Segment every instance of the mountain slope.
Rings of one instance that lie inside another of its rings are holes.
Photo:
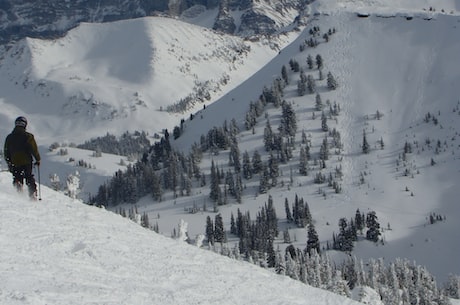
[[[452,242],[460,228],[456,223],[458,190],[456,183],[458,179],[459,127],[458,104],[460,76],[455,54],[460,54],[458,16],[423,14],[410,18],[405,14],[390,16],[371,15],[367,18],[360,18],[354,13],[335,13],[316,18],[310,26],[318,26],[324,31],[332,27],[337,31],[328,42],[299,53],[299,42],[308,37],[308,29],[293,43],[259,72],[201,113],[204,119],[187,122],[183,136],[174,143],[177,148],[188,147],[212,126],[221,126],[225,118],[229,122],[233,116],[242,127],[250,101],[256,101],[264,84],[270,86],[273,75],[280,75],[281,68],[292,58],[304,64],[308,53],[314,57],[319,54],[324,58],[324,73],[330,71],[338,78],[339,88],[334,91],[327,91],[322,84],[319,91],[323,100],[341,104],[341,112],[336,123],[329,119],[330,128],[335,128],[340,132],[344,148],[341,155],[331,157],[327,164],[326,175],[339,166],[342,171],[342,194],[336,195],[326,190],[327,200],[321,193],[327,186],[312,183],[317,170],[313,170],[307,179],[297,176],[298,149],[290,163],[280,167],[285,176],[278,179],[291,186],[287,189],[280,187],[270,191],[277,205],[277,212],[284,218],[284,199],[293,200],[294,194],[306,199],[316,221],[315,225],[324,246],[338,229],[336,225],[340,217],[351,218],[358,208],[361,212],[376,211],[384,231],[382,236],[386,247],[376,247],[371,243],[358,243],[354,253],[362,258],[384,257],[387,262],[399,257],[406,257],[428,267],[440,282],[444,282],[450,273],[459,274],[460,270],[455,262],[460,254],[460,248]],[[321,125],[319,111],[316,119],[311,119],[315,103],[315,94],[298,97],[296,75],[292,72],[291,83],[285,90],[284,99],[294,104],[299,122],[299,129],[296,139],[300,142],[302,129],[311,137],[313,158],[317,158],[320,144],[326,133],[318,131]],[[252,131],[243,131],[238,138],[240,152],[248,151],[251,157],[254,149],[264,153],[262,138],[266,121],[261,117],[253,136]],[[254,196],[258,189],[248,188],[243,199],[247,207],[233,206],[219,210],[227,222],[237,209],[250,210],[253,216],[267,200],[267,195]],[[191,199],[187,198],[182,205],[170,208],[177,211],[194,202],[201,202],[209,187]],[[447,216],[447,223],[426,227],[431,213]],[[201,218],[192,233],[202,232],[206,216],[187,216],[187,222],[194,223],[191,219]],[[218,156],[209,156],[223,168],[228,162],[228,151]],[[363,130],[371,146],[370,155],[362,154]],[[293,184],[288,181],[291,169],[296,173]],[[160,219],[160,228],[170,231],[166,222]],[[145,210],[163,210],[163,202],[159,207],[151,206]],[[411,153],[403,154],[407,142],[412,148]],[[277,116],[268,116],[275,129]],[[305,236],[305,232],[293,230],[296,236]],[[302,237],[298,245],[303,248],[306,240]],[[382,151],[379,142],[382,138],[385,145]],[[443,253],[444,261],[436,259]]]
[[[47,199],[37,202],[31,202],[16,193],[10,183],[10,176],[0,172],[0,241],[2,245],[0,252],[0,282],[0,303],[5,305],[24,304],[80,304],[278,304],[359,304],[350,300],[328,292],[307,286],[283,276],[279,276],[250,264],[236,261],[157,234],[115,214],[74,201],[43,187],[43,195]]]
[[[292,203],[295,195],[305,198],[309,205],[323,246],[330,242],[340,217],[351,218],[358,207],[361,212],[376,211],[383,229],[383,245],[364,241],[358,242],[353,253],[360,258],[383,258],[387,263],[398,257],[403,257],[423,265],[436,276],[439,284],[443,283],[450,273],[460,274],[459,264],[460,246],[455,242],[460,228],[457,221],[458,175],[459,79],[458,53],[460,55],[458,18],[459,12],[456,1],[356,1],[315,1],[311,7],[312,17],[309,27],[318,26],[324,31],[333,27],[337,29],[330,42],[300,53],[299,46],[309,36],[307,28],[294,43],[280,52],[259,72],[232,91],[207,107],[192,121],[186,121],[183,135],[173,145],[185,151],[213,126],[221,126],[226,119],[235,118],[241,127],[250,101],[257,99],[263,87],[272,85],[275,78],[279,77],[282,65],[288,66],[290,58],[295,58],[305,66],[305,54],[321,54],[324,59],[324,71],[330,71],[338,78],[339,88],[334,91],[326,90],[323,82],[320,92],[324,101],[328,99],[341,105],[341,113],[336,122],[330,119],[330,127],[336,127],[341,133],[344,149],[341,155],[333,156],[324,172],[333,171],[336,166],[341,166],[343,173],[342,194],[335,194],[326,184],[318,185],[312,182],[315,172],[306,178],[297,175],[298,149],[291,163],[282,168],[283,187],[278,187],[263,195],[258,194],[256,178],[251,181],[243,196],[243,204],[231,204],[219,208],[228,229],[230,216],[240,209],[255,215],[267,201],[269,194],[274,197],[282,229],[289,228],[296,247],[305,248],[305,229],[290,228],[284,216],[284,199],[288,198]],[[181,218],[187,219],[192,237],[204,232],[206,215],[215,216],[212,212],[189,214],[186,210],[196,204],[213,206],[209,199],[209,186],[194,189],[192,197],[173,198],[172,194],[167,194],[163,202],[154,202],[149,195],[139,203],[139,210],[156,217],[162,234],[169,236]],[[181,116],[160,117],[149,116],[138,125],[133,119],[107,121],[98,126],[81,126],[67,117],[63,119],[53,116],[34,116],[41,109],[34,105],[29,108],[32,117],[31,128],[45,143],[53,140],[58,128],[64,126],[62,137],[73,140],[75,132],[82,138],[104,134],[108,128],[114,130],[137,126],[154,126],[153,120],[173,126]],[[298,97],[296,83],[298,75],[291,74],[292,81],[284,97],[294,104],[300,123],[298,128],[306,130],[314,143],[314,153],[318,156],[319,144],[325,135],[320,129],[319,114],[313,119],[314,95]],[[238,139],[241,151],[265,150],[261,141],[265,120],[261,118],[254,132],[245,130]],[[12,121],[19,112],[14,103],[2,103],[1,121],[2,131],[9,131]],[[202,169],[209,175],[209,164],[214,158],[224,167],[228,164],[228,150],[218,154],[206,154]],[[163,73],[165,81],[176,84],[183,81],[182,75]],[[364,155],[361,148],[364,130],[371,146],[371,153]],[[102,57],[100,69],[122,77],[123,73],[113,73]],[[431,213],[444,217],[444,221],[430,225]],[[242,69],[235,72],[235,78],[244,79],[251,74]],[[21,101],[25,95],[11,93],[12,99]],[[270,109],[275,118],[272,122],[279,122],[279,115]],[[411,152],[404,153],[406,143],[411,145]],[[106,77],[99,87],[110,86],[111,82],[106,83]],[[276,54],[269,50],[270,56],[262,58],[267,61]],[[291,168],[295,181],[289,185]],[[380,149],[380,138],[385,142],[384,149]],[[280,239],[276,241],[280,247],[286,247]],[[342,253],[329,252],[340,258]],[[172,55],[171,63],[179,58]],[[434,6],[436,11],[430,11],[429,6]],[[24,68],[32,62],[26,60]],[[20,73],[14,75],[21,81]],[[319,75],[316,69],[312,74]]]
[[[100,136],[100,129],[118,134],[127,130],[147,130],[152,134],[166,128],[171,130],[181,118],[211,102],[255,72],[295,37],[295,34],[285,35],[270,40],[263,38],[256,42],[246,41],[238,37],[222,34],[200,27],[169,18],[155,17],[101,24],[83,24],[69,32],[65,37],[50,41],[27,39],[20,41],[2,55],[0,85],[2,92],[0,103],[5,106],[5,117],[15,117],[18,113],[27,114],[41,142],[64,141],[75,129],[81,132],[72,135],[72,141],[82,142],[90,137]],[[10,129],[12,119],[5,119],[0,125],[1,133]]]

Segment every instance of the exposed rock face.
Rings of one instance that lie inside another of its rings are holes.
[[[240,32],[245,36],[264,34],[273,34],[276,30],[275,22],[271,19],[265,15],[259,14],[253,11],[248,11],[247,13],[243,14],[240,28]]]
[[[220,8],[213,28],[222,32],[246,36],[246,35],[269,34],[276,31],[277,24],[262,11],[254,9],[256,4],[251,0],[119,0],[49,0],[45,1],[29,0],[0,0],[0,45],[26,37],[37,37],[50,38],[63,35],[70,29],[76,26],[81,22],[105,22],[135,18],[158,14],[165,14],[173,16],[179,16],[188,9],[195,6],[200,6],[210,9]],[[269,0],[264,3],[282,15],[287,8],[300,7],[305,0]],[[231,13],[236,11],[241,17],[238,25]]]
[[[103,22],[140,17],[145,16],[145,12],[140,4],[140,0],[123,1],[111,0],[96,1],[92,0],[51,0],[47,1],[27,0],[20,1],[14,0],[0,0],[0,43],[4,43],[12,40],[20,39],[26,36],[33,37],[52,37],[57,35],[61,35],[81,22]]]

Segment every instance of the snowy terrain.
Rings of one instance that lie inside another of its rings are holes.
[[[0,132],[6,132],[12,123],[11,118],[18,113],[27,113],[31,124],[41,142],[82,142],[90,137],[100,136],[101,129],[115,134],[122,130],[144,130],[152,135],[160,132],[165,128],[171,130],[181,118],[186,117],[188,112],[201,109],[255,72],[297,36],[293,33],[271,40],[262,38],[256,42],[250,42],[234,36],[217,34],[209,29],[189,24],[171,18],[148,17],[139,19],[100,24],[82,24],[68,33],[65,37],[50,41],[27,39],[18,42],[2,55],[0,86],[2,93],[0,104],[4,110]],[[201,96],[202,101],[194,100],[188,105],[187,112],[167,112],[167,107],[184,100],[199,89],[210,94]]]
[[[0,271],[0,303],[6,305],[29,305],[142,304],[178,305],[183,304],[287,304],[328,304],[332,305],[359,304],[347,298],[302,284],[287,277],[276,275],[271,272],[250,264],[236,261],[182,242],[161,236],[113,213],[75,201],[46,187],[42,189],[44,200],[32,202],[17,193],[10,184],[10,176],[0,172]]]
[[[293,201],[295,194],[307,199],[322,245],[330,242],[340,217],[351,218],[359,207],[361,212],[375,211],[383,229],[384,245],[358,241],[352,254],[362,259],[382,258],[387,262],[403,257],[427,267],[441,285],[452,274],[460,275],[458,232],[460,228],[458,220],[460,125],[460,4],[455,0],[431,1],[341,1],[317,0],[311,6],[311,17],[305,30],[278,41],[278,48],[269,48],[270,41],[250,42],[251,51],[229,66],[228,58],[213,55],[212,49],[222,55],[241,43],[240,39],[217,35],[206,29],[163,18],[151,18],[100,25],[85,24],[72,31],[65,38],[50,42],[34,40],[23,41],[2,56],[0,83],[0,135],[8,134],[15,116],[26,115],[30,121],[29,130],[36,134],[43,157],[42,182],[49,185],[49,174],[58,173],[61,180],[78,169],[82,183],[82,197],[95,192],[99,184],[120,168],[120,156],[91,157],[93,152],[69,148],[69,156],[58,156],[56,151],[48,151],[48,146],[55,141],[63,143],[79,142],[110,132],[120,134],[128,130],[146,130],[152,134],[179,124],[179,120],[197,112],[196,120],[186,121],[183,135],[172,145],[185,151],[212,127],[234,118],[242,126],[248,107],[281,73],[281,67],[294,58],[305,64],[306,55],[322,54],[325,72],[332,71],[340,86],[333,92],[320,87],[322,98],[341,104],[341,115],[329,125],[340,130],[344,149],[340,156],[333,156],[327,167],[342,166],[342,194],[335,194],[326,187],[322,191],[311,179],[295,176],[293,184],[288,188],[289,164],[282,169],[285,185],[270,190],[269,194],[257,195],[255,178],[244,192],[243,204],[232,203],[219,208],[228,230],[231,213],[241,209],[255,215],[267,201],[269,195],[273,196],[282,230],[291,226],[285,221],[284,198]],[[70,201],[44,187],[44,204],[36,206],[12,193],[8,174],[2,173],[0,195],[2,237],[11,247],[1,249],[2,269],[26,273],[21,281],[42,284],[41,288],[19,284],[6,275],[9,289],[0,293],[2,300],[18,299],[17,304],[60,304],[57,293],[63,291],[73,295],[62,302],[76,304],[87,296],[107,296],[100,302],[110,304],[110,288],[117,287],[115,299],[121,299],[136,286],[146,288],[124,303],[149,303],[148,298],[159,297],[155,303],[169,304],[186,303],[179,291],[185,289],[188,300],[212,304],[231,286],[228,304],[242,302],[262,285],[242,289],[239,279],[248,266],[187,247],[136,227],[117,217]],[[169,237],[182,219],[187,222],[190,238],[204,233],[206,217],[216,215],[210,211],[191,214],[186,211],[195,205],[211,204],[208,186],[194,189],[192,196],[173,199],[169,193],[161,204],[147,197],[137,204],[139,211],[149,213],[151,223],[157,223],[162,234]],[[317,151],[323,135],[319,116],[313,121],[314,95],[298,96],[295,80],[286,89],[284,98],[295,105],[300,130],[306,130]],[[228,74],[231,82],[215,91],[211,99],[182,114],[169,114],[159,109],[177,101],[192,91],[195,80],[218,79]],[[283,278],[275,282],[270,274],[258,269],[250,275],[270,278],[262,286],[271,288],[246,303],[295,304],[304,286]],[[300,52],[299,45],[308,37],[311,26],[337,30],[328,43]],[[266,120],[260,119],[254,133],[244,130],[238,137],[240,151],[264,150],[260,140]],[[221,279],[194,281],[197,271],[232,272],[240,267],[242,273],[229,283]],[[43,252],[43,261],[30,254],[24,254],[25,266],[20,266],[5,252],[25,248],[24,253]],[[289,228],[293,244],[303,250],[306,240],[306,229]],[[74,283],[58,272],[82,263],[84,267]],[[201,164],[208,173],[211,160],[228,164],[228,151],[216,156],[206,155]],[[95,165],[94,169],[76,168],[68,157],[85,160]],[[363,129],[371,145],[371,152],[365,155],[361,153]],[[406,142],[413,146],[405,162],[400,159]],[[446,220],[429,225],[430,213],[443,216]],[[312,293],[321,305],[329,294],[318,294]],[[151,282],[162,288],[159,293],[150,294]],[[274,298],[276,290],[286,292],[286,298]],[[170,248],[180,247],[185,256],[179,256]],[[139,252],[129,252],[135,238]],[[40,281],[35,272],[47,274],[47,280]],[[330,255],[340,260],[342,253],[330,251]],[[114,252],[121,253],[113,261],[107,258]],[[154,273],[172,280],[165,284]],[[131,270],[143,276],[137,278],[129,277]],[[88,294],[81,293],[80,285],[87,285]],[[168,264],[163,258],[177,261],[178,266]],[[185,260],[187,256],[201,258],[205,261]],[[331,299],[330,304],[346,302],[342,299]],[[97,269],[111,279],[99,278]],[[149,255],[162,264],[149,263]],[[63,259],[64,263],[50,267],[51,263]],[[276,117],[276,111],[270,108],[267,114]],[[379,148],[380,138],[386,143],[384,149]],[[226,263],[207,265],[210,260]],[[43,231],[42,239],[31,239]],[[120,268],[122,276],[110,272]],[[275,244],[285,248],[281,238]],[[136,257],[127,261],[128,252]],[[100,231],[117,233],[99,235]],[[210,286],[196,286],[197,281]],[[103,283],[102,287],[86,283]],[[288,286],[298,290],[289,293]],[[130,35],[135,30],[141,37]]]

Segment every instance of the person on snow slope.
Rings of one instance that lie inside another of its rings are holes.
[[[31,198],[36,198],[37,192],[37,187],[34,176],[32,172],[33,164],[33,159],[35,159],[35,165],[39,166],[41,158],[33,134],[26,131],[27,123],[27,119],[21,115],[15,121],[15,126],[12,132],[6,138],[4,146],[4,157],[9,169],[13,176],[13,183],[19,191],[22,191],[23,185],[25,180]]]

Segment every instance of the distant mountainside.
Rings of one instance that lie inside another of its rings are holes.
[[[256,34],[270,34],[275,32],[281,27],[293,22],[306,5],[306,0],[285,1],[281,0],[272,0],[259,3],[246,0],[233,0],[227,1],[219,0],[209,1],[197,0],[185,1],[159,0],[153,1],[143,0],[121,1],[116,0],[96,1],[88,0],[66,1],[59,0],[41,1],[30,0],[24,1],[5,0],[0,2],[0,43],[3,44],[21,39],[25,37],[50,38],[62,35],[82,22],[98,23],[129,19],[154,15],[184,16],[192,16],[204,10],[216,10],[216,15],[211,28],[227,33],[248,36]],[[283,20],[282,24],[278,20]]]
[[[68,32],[64,37],[50,40],[27,38],[10,45],[4,52],[0,52],[0,102],[5,104],[1,114],[0,134],[8,132],[15,117],[22,113],[27,116],[33,129],[39,134],[45,135],[53,142],[68,139],[69,132],[87,130],[72,136],[72,140],[81,143],[95,136],[101,136],[101,129],[116,134],[122,125],[125,131],[136,125],[135,130],[145,130],[151,133],[174,127],[180,119],[203,108],[252,75],[298,36],[296,32],[250,40],[233,35],[218,33],[205,27],[187,23],[173,18],[157,17],[146,17],[101,24],[84,23]],[[209,11],[202,15],[210,16]]]

